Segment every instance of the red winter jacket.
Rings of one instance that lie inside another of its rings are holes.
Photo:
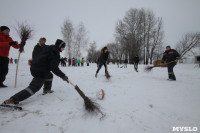
[[[4,34],[0,31],[0,56],[3,57],[8,57],[9,56],[9,52],[11,45],[10,47],[9,42],[13,42],[12,38]],[[16,48],[17,49],[21,48],[20,47],[20,45],[13,45],[12,47]]]

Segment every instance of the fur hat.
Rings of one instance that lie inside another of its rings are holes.
[[[3,31],[7,29],[11,30],[6,26],[1,26],[0,29],[2,31]]]

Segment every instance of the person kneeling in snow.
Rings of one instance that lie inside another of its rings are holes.
[[[41,48],[39,49],[34,53],[32,62],[30,70],[33,77],[33,79],[29,85],[28,87],[14,95],[9,99],[5,101],[4,100],[4,104],[18,104],[19,102],[24,100],[35,94],[36,92],[40,90],[43,84],[48,81],[51,80],[52,83],[52,81],[53,76],[50,80],[49,75],[51,75],[51,71],[56,75],[63,79],[63,80],[68,82],[68,77],[59,69],[60,53],[61,52],[63,51],[66,45],[65,42],[59,39],[57,39],[55,45],[49,45],[51,46],[45,45],[41,45]],[[50,87],[51,90],[51,84],[49,87]]]

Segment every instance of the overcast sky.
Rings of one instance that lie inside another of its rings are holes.
[[[200,31],[200,0],[56,0],[58,1],[52,0],[0,0],[0,25],[5,25],[9,26],[11,30],[10,34],[13,40],[20,41],[15,31],[11,26],[16,26],[17,22],[25,21],[33,26],[35,30],[35,34],[32,40],[27,42],[27,46],[25,46],[25,52],[26,57],[31,57],[32,49],[37,42],[40,37],[47,37],[47,44],[53,44],[57,38],[62,39],[61,28],[66,18],[70,19],[74,25],[78,25],[82,21],[89,33],[90,42],[96,41],[99,48],[103,47],[107,43],[114,41],[113,35],[115,30],[116,21],[123,18],[126,12],[131,8],[140,8],[151,9],[155,13],[156,17],[162,17],[164,22],[165,38],[166,45],[175,45],[181,38],[185,33],[190,32],[195,32]],[[16,56],[17,51],[12,49],[11,48],[10,56]]]

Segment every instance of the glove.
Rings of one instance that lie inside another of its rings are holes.
[[[15,45],[19,44],[18,43],[17,41],[12,41],[14,42],[9,42],[9,44],[10,46]]]
[[[25,46],[26,42],[21,42],[21,45]]]
[[[21,54],[24,50],[24,47],[26,43],[27,42],[21,42],[20,46],[21,44],[19,51]]]
[[[177,59],[173,62],[178,62],[178,59]]]
[[[66,76],[62,78],[65,82],[66,80],[68,84],[69,82],[68,77]]]

